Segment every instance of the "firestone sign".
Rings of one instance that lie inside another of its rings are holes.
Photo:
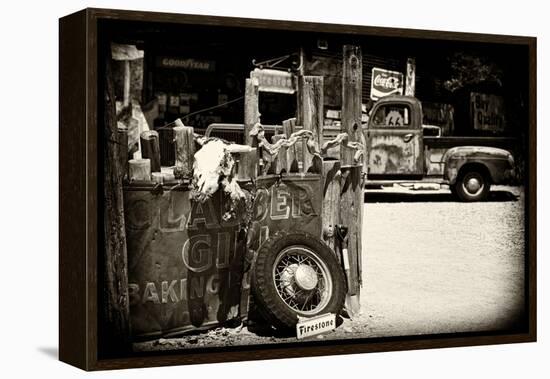
[[[403,95],[404,83],[403,74],[399,72],[387,70],[375,67],[372,69],[371,92],[370,96],[372,100],[377,100],[385,96],[396,94]]]

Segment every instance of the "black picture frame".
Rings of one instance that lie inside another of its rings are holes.
[[[511,343],[536,341],[536,87],[536,37],[526,37],[391,28],[235,18],[91,8],[61,18],[59,22],[59,89],[60,138],[59,159],[60,242],[59,259],[59,360],[86,370],[99,370],[204,363],[314,356]],[[98,256],[101,252],[101,179],[101,156],[99,94],[98,86],[101,69],[98,65],[98,23],[106,19],[119,22],[140,21],[180,24],[221,26],[391,37],[522,45],[527,47],[529,56],[528,149],[526,196],[526,274],[527,328],[519,332],[509,333],[471,333],[350,340],[328,344],[296,344],[241,347],[229,349],[206,349],[115,358],[101,358],[98,354],[98,307],[99,285]]]

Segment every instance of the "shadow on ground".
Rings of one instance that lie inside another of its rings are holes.
[[[378,192],[366,192],[364,198],[366,203],[390,203],[413,202],[459,202],[451,193],[443,192],[425,193],[427,192],[416,193],[412,190],[408,192],[394,192],[390,191],[384,192],[383,190]],[[500,202],[517,201],[520,197],[509,191],[501,190],[491,191],[486,202]]]
[[[37,350],[43,354],[49,357],[57,360],[58,358],[58,348],[56,347],[38,347]]]

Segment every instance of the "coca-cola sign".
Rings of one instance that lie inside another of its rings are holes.
[[[370,97],[374,100],[378,100],[379,98],[393,94],[398,94],[402,95],[404,86],[403,74],[399,72],[387,70],[379,68],[373,67],[372,72],[371,88],[371,92]]]

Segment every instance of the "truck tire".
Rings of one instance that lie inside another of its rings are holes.
[[[485,173],[484,173],[479,170],[471,169],[473,170],[463,170],[458,177],[452,191],[461,201],[470,202],[482,201],[486,199],[489,193],[490,187],[490,181]]]
[[[298,316],[306,318],[328,313],[339,314],[343,308],[346,290],[346,283],[344,273],[336,256],[326,244],[317,238],[302,232],[278,232],[262,244],[259,250],[255,266],[252,273],[252,291],[255,301],[262,316],[278,330],[289,330],[295,328],[298,321]]]

